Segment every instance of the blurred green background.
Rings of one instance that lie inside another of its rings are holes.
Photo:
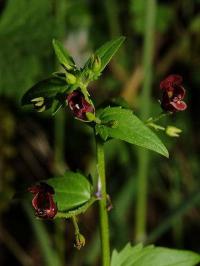
[[[87,174],[95,173],[95,147],[91,129],[73,118],[67,109],[53,117],[45,113],[37,114],[30,108],[21,108],[20,99],[25,91],[35,83],[59,68],[51,44],[52,38],[60,39],[76,60],[77,64],[81,66],[92,51],[105,42],[119,35],[126,35],[126,41],[98,81],[90,85],[90,92],[97,106],[112,98],[123,97],[139,116],[145,107],[145,102],[141,100],[144,77],[144,68],[143,63],[144,51],[143,47],[146,23],[146,0],[131,0],[127,1],[111,0],[104,1],[96,0],[0,0],[0,221],[0,246],[2,253],[0,259],[0,265],[37,265],[54,266],[99,265],[99,256],[100,246],[98,232],[98,212],[96,204],[79,218],[80,230],[86,238],[86,246],[78,252],[73,246],[74,236],[71,222],[61,220],[43,221],[35,219],[30,204],[20,202],[12,199],[14,195],[39,180],[62,174],[65,169],[80,170]],[[114,207],[110,213],[111,244],[113,248],[121,248],[129,241],[134,242],[141,241],[169,247],[194,250],[200,253],[200,180],[199,176],[200,168],[200,88],[200,0],[178,0],[170,1],[160,0],[156,2],[155,38],[149,44],[153,44],[152,84],[149,99],[150,107],[149,116],[155,116],[161,112],[158,100],[160,96],[159,82],[169,74],[182,74],[187,94],[186,101],[189,107],[185,112],[176,114],[162,121],[162,125],[175,125],[183,130],[179,139],[169,138],[162,131],[159,135],[169,150],[170,160],[153,153],[148,153],[147,162],[143,163],[138,154],[138,149],[120,141],[111,141],[105,144],[108,190]],[[144,193],[143,218],[137,216],[137,200],[142,185]],[[142,171],[145,176],[142,184],[137,180]],[[142,232],[137,231],[140,221],[143,225]]]

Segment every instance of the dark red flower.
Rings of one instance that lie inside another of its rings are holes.
[[[34,197],[32,201],[32,205],[35,210],[35,215],[41,218],[48,219],[48,218],[51,219],[56,215],[57,211],[57,207],[53,199],[53,196],[54,192],[53,188],[45,183],[41,182],[40,184],[32,186],[28,188],[28,191],[34,194]]]
[[[160,83],[160,87],[163,91],[162,101],[161,102],[161,106],[163,110],[172,112],[181,111],[185,110],[187,107],[186,103],[183,100],[185,96],[185,90],[183,86],[182,85],[182,77],[179,75],[170,75]]]
[[[67,99],[66,99],[70,109],[75,117],[81,120],[88,121],[88,119],[86,115],[86,113],[90,113],[94,114],[95,110],[93,105],[87,101],[86,100],[84,95],[80,90],[76,90],[67,96]]]

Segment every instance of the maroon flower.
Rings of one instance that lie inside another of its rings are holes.
[[[41,218],[48,219],[48,218],[51,219],[56,215],[57,211],[57,207],[53,199],[53,196],[54,192],[53,188],[45,183],[41,182],[40,184],[32,186],[28,188],[28,191],[34,194],[34,197],[32,201],[32,205],[35,210],[35,215]]]
[[[163,110],[173,112],[186,110],[187,106],[186,104],[183,100],[185,96],[185,90],[183,86],[182,85],[182,77],[178,75],[170,75],[160,83],[160,87],[163,91],[162,101],[161,102],[161,106]]]
[[[86,100],[84,95],[80,90],[76,90],[67,96],[67,99],[66,99],[70,109],[75,117],[81,120],[88,121],[88,119],[86,113],[90,113],[94,114],[95,110],[93,105],[87,101]]]

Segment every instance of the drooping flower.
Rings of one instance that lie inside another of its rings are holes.
[[[88,119],[90,114],[91,115],[94,116],[95,110],[93,105],[86,100],[84,94],[79,90],[75,90],[67,96],[66,100],[68,105],[74,116],[78,119],[85,121],[91,121],[91,119]]]
[[[40,184],[36,185],[34,185],[28,188],[28,191],[34,194],[33,200],[32,201],[32,205],[35,210],[35,215],[41,218],[47,219],[51,219],[55,216],[57,212],[57,208],[56,204],[53,199],[53,197],[54,191],[52,187],[45,183],[41,182]]]
[[[183,79],[182,78],[180,75],[171,75],[166,78],[160,83],[160,89],[164,90],[163,91],[162,99],[161,102],[161,106],[163,110],[172,112],[181,111],[185,110],[187,107],[186,103],[183,100],[185,96],[185,90],[182,84]]]

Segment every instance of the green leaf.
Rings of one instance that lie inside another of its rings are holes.
[[[153,245],[145,247],[141,244],[132,247],[130,244],[127,244],[119,253],[115,250],[113,251],[111,261],[111,266],[168,266],[193,266],[200,262],[200,255],[196,253],[189,251],[178,250],[159,247],[154,247]]]
[[[125,38],[126,37],[122,36],[111,41],[107,42],[96,51],[95,53],[101,60],[101,67],[99,71],[99,72],[103,72],[102,71],[110,61],[111,59],[118,50],[122,43],[124,42]]]
[[[55,76],[54,76],[47,79],[41,81],[37,83],[26,92],[23,97],[21,102],[23,106],[24,105],[33,103],[30,101],[35,98],[41,97],[48,98],[52,98],[57,96],[57,95],[65,93],[69,88],[69,87],[64,79],[59,78]]]
[[[98,117],[103,123],[96,125],[96,133],[98,134],[105,140],[110,137],[123,140],[128,142],[154,151],[168,158],[168,152],[166,148],[159,138],[137,117],[133,113],[130,109],[123,109],[120,107],[108,107],[101,111]]]
[[[82,76],[89,80],[89,81],[96,80],[100,74],[106,66],[117,51],[126,38],[122,36],[120,37],[115,39],[111,41],[107,42],[102,46],[89,58],[84,67],[82,72]],[[96,71],[93,70],[91,65],[93,65],[94,58],[98,58],[100,66],[99,67],[98,71],[94,70]]]
[[[86,177],[79,173],[75,173],[70,171],[68,171],[61,177],[57,177],[46,180],[44,181],[48,184],[53,187],[55,192],[54,197],[55,202],[57,203],[58,211],[63,212],[64,212],[77,208],[86,203],[90,200],[91,196],[92,189],[90,182],[88,181]]]
[[[73,59],[69,54],[64,48],[62,45],[62,43],[57,40],[53,39],[52,44],[53,42],[53,47],[55,51],[55,53],[61,65],[63,65],[67,70],[71,70],[71,69],[75,68],[75,64]]]

